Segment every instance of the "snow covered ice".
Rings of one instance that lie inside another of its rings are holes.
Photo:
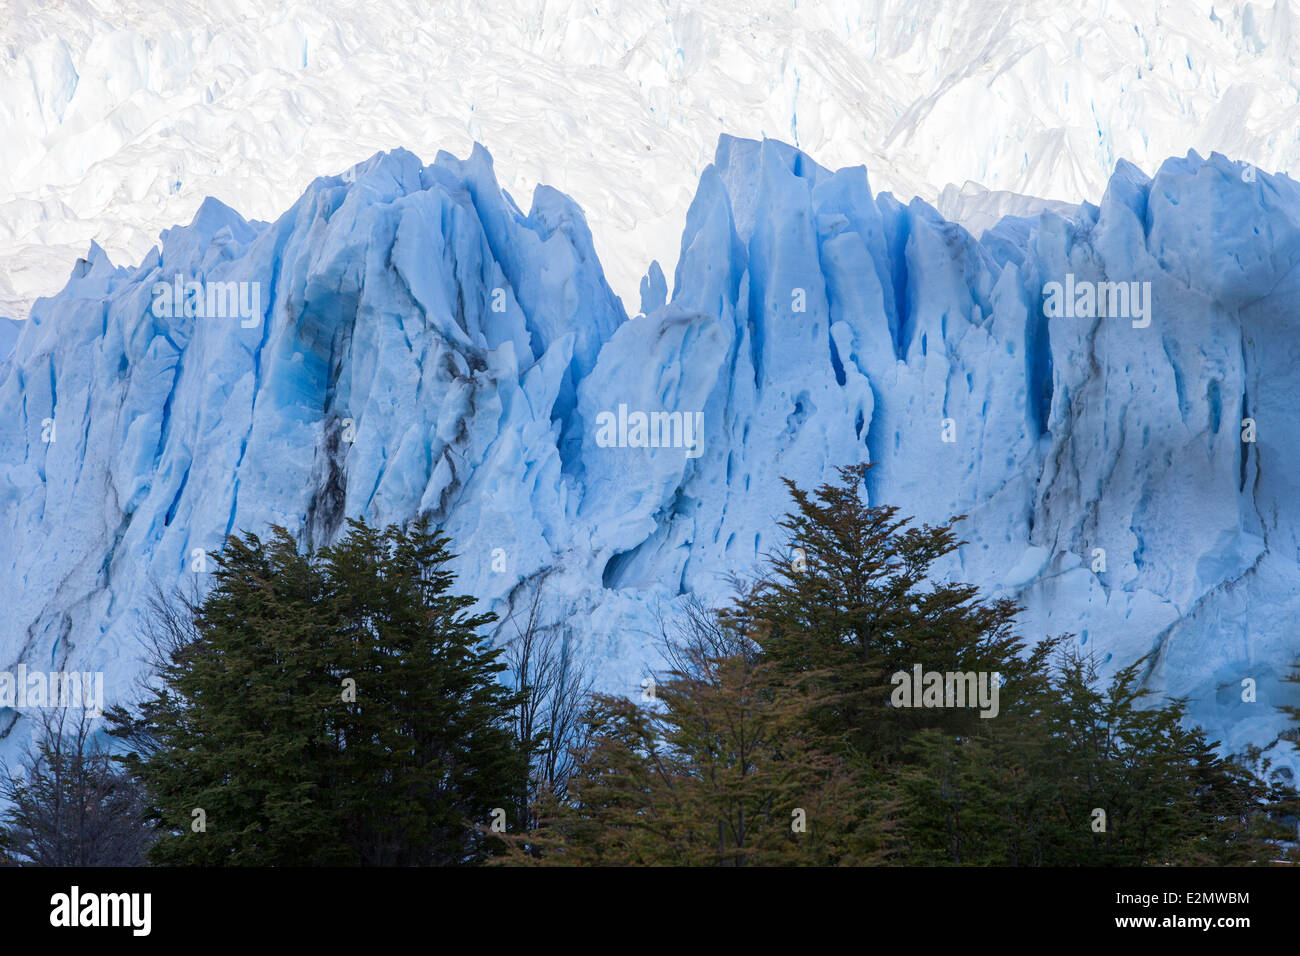
[[[476,140],[493,152],[507,190],[522,197],[540,182],[567,192],[584,208],[611,285],[633,311],[640,278],[652,258],[670,268],[696,181],[722,133],[789,140],[828,166],[867,163],[876,188],[926,199],[977,234],[996,214],[1025,208],[1028,196],[1070,202],[1097,200],[1120,156],[1152,173],[1167,156],[1216,150],[1269,170],[1300,168],[1294,2],[1227,4],[1214,0],[1057,2],[862,0],[677,0],[649,5],[641,0],[440,0],[433,14],[426,0],[221,0],[176,0],[148,5],[117,0],[3,0],[0,11],[0,317],[25,318],[33,299],[60,289],[71,264],[95,238],[116,262],[140,262],[164,227],[191,220],[205,196],[214,196],[247,216],[272,219],[295,201],[315,176],[348,168],[378,151],[404,146],[427,159],[443,148],[464,156]]]
[[[862,165],[831,172],[788,144],[722,137],[690,203],[671,286],[658,262],[646,269],[639,313],[630,317],[607,281],[582,209],[556,189],[538,186],[527,214],[501,189],[486,149],[423,163],[403,149],[379,154],[341,175],[320,178],[275,222],[254,222],[212,199],[134,267],[119,267],[93,245],[58,296],[36,301],[0,377],[0,589],[0,665],[103,672],[110,703],[141,673],[140,613],[153,588],[199,583],[226,534],[282,523],[308,545],[329,541],[349,515],[384,524],[430,513],[454,539],[460,588],[505,617],[541,586],[546,619],[566,625],[606,691],[637,692],[661,622],[690,595],[725,601],[730,573],[746,574],[781,544],[774,521],[789,507],[782,475],[808,487],[829,479],[835,466],[869,460],[868,496],[934,523],[963,512],[965,547],[940,571],[1025,603],[1018,631],[1029,639],[1068,632],[1114,668],[1154,649],[1148,687],[1192,700],[1191,715],[1231,749],[1275,745],[1289,691],[1279,682],[1300,654],[1300,504],[1297,331],[1300,186],[1216,154],[1167,160],[1152,179],[1121,161],[1098,204],[1004,219],[977,239],[924,202],[875,193]],[[256,288],[262,313],[251,321],[154,309],[155,287],[175,278]],[[1049,319],[1043,289],[1070,276],[1071,289],[1148,282],[1149,325],[1087,307]],[[1243,679],[1257,683],[1257,702],[1242,701]],[[1273,746],[1276,760],[1295,766],[1289,747]]]

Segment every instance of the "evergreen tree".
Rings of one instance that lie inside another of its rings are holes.
[[[268,545],[251,533],[228,541],[218,560],[214,586],[202,601],[189,606],[193,620],[171,632],[157,686],[136,713],[114,712],[115,732],[137,747],[126,763],[145,783],[161,837],[150,855],[157,863],[200,865],[426,865],[477,862],[491,849],[481,827],[496,808],[512,813],[524,762],[505,724],[512,698],[494,677],[503,668],[476,632],[493,618],[463,613],[474,599],[452,595],[447,539],[419,523],[407,531],[393,526],[381,532],[354,521],[343,541],[314,555],[301,554],[286,530],[276,527]]]
[[[892,508],[867,506],[861,499],[863,468],[841,469],[839,482],[808,494],[788,482],[796,509],[784,519],[790,551],[773,558],[756,585],[716,618],[691,614],[690,641],[668,646],[671,669],[652,706],[601,696],[593,713],[593,739],[570,786],[570,800],[549,806],[534,847],[542,862],[665,864],[851,863],[882,862],[930,865],[1141,865],[1262,863],[1282,855],[1291,795],[1279,782],[1266,786],[1252,770],[1221,758],[1201,730],[1188,727],[1185,700],[1153,704],[1138,682],[1143,660],[1120,670],[1104,685],[1091,657],[1063,649],[1066,638],[1047,638],[1029,650],[1013,634],[1014,603],[981,600],[971,586],[933,580],[932,565],[959,546],[951,525],[914,528]],[[986,720],[975,708],[893,706],[894,674],[910,675],[915,664],[924,670],[1001,676],[998,714]],[[814,806],[805,840],[792,839],[782,813]]]
[[[1095,866],[1122,865],[1217,865],[1265,863],[1279,856],[1288,831],[1269,816],[1291,798],[1280,785],[1265,786],[1254,773],[1220,757],[1200,729],[1186,727],[1186,702],[1177,699],[1151,706],[1136,683],[1142,660],[1118,671],[1103,689],[1093,659],[1070,651],[1061,655],[1039,713],[1030,721],[997,722],[976,736],[954,736],[930,729],[917,736],[915,763],[901,768],[893,782],[900,794],[899,861],[913,864]]]
[[[555,864],[732,866],[822,864],[848,861],[846,808],[853,802],[840,760],[811,746],[801,733],[805,697],[781,691],[771,680],[773,669],[737,636],[698,617],[685,639],[667,645],[672,668],[654,683],[654,701],[645,704],[597,694],[591,715],[591,741],[570,782],[568,802],[550,801],[541,812],[542,826],[535,842],[544,862]]]
[[[813,712],[818,730],[860,765],[878,766],[903,758],[907,740],[926,726],[971,733],[982,723],[973,708],[890,708],[893,675],[920,665],[926,671],[999,673],[1007,700],[1003,711],[1014,711],[1042,677],[1043,650],[1029,655],[1011,630],[1018,608],[1011,600],[980,600],[974,586],[933,580],[932,565],[961,546],[953,528],[960,516],[943,525],[915,527],[893,507],[868,505],[863,500],[865,465],[839,469],[839,481],[810,493],[786,480],[796,508],[779,523],[787,535],[787,554],[771,556],[756,586],[734,612],[747,625],[766,658],[787,676],[819,671],[827,678],[804,684],[820,701]]]
[[[150,751],[129,756],[126,764],[144,780],[161,835],[150,856],[155,863],[195,865],[301,865],[350,863],[356,859],[340,838],[335,807],[329,798],[329,770],[336,752],[326,732],[326,714],[337,699],[336,687],[327,682],[327,638],[333,624],[322,577],[283,529],[277,528],[266,545],[254,533],[231,539],[216,560],[215,585],[200,605],[194,607],[189,639],[172,643],[162,663],[158,686],[129,724],[120,710],[110,715],[128,742],[147,734],[152,738]]]
[[[520,698],[498,681],[503,651],[490,649],[478,631],[496,620],[495,614],[469,616],[465,611],[476,599],[450,593],[454,578],[447,565],[452,558],[446,536],[429,533],[423,523],[406,532],[393,525],[381,533],[351,520],[352,530],[339,544],[320,553],[330,599],[342,624],[333,635],[336,681],[355,679],[356,700],[331,708],[330,730],[343,756],[342,782],[334,790],[341,797],[349,843],[360,850],[361,862],[372,865],[441,865],[480,861],[487,851],[480,827],[496,819],[518,826],[523,811],[518,799],[527,778],[526,756],[510,732],[510,717]]]

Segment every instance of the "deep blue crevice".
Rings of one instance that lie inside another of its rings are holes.
[[[896,357],[903,360],[910,331],[911,318],[909,303],[909,272],[906,257],[906,249],[910,234],[910,220],[907,210],[890,197],[881,196],[883,201],[878,202],[884,224],[896,321],[891,321],[890,330]]]
[[[872,424],[880,419],[880,414],[884,409],[883,401],[880,392],[872,385],[873,409],[873,416],[871,420],[864,422],[863,426],[866,430],[865,443],[868,461],[873,464],[864,477],[864,483],[870,504],[878,503],[877,486],[881,478],[880,470],[883,459],[881,443],[884,438],[880,428],[873,428]],[[864,418],[860,409],[858,415],[859,421]]]
[[[164,521],[164,527],[169,526],[176,515],[182,496],[188,481],[192,464],[187,466],[184,474],[175,494],[165,514]]]
[[[629,566],[634,559],[640,546],[629,550],[617,553],[610,558],[602,572],[602,586],[606,589],[616,589],[620,587],[622,581],[628,570]]]
[[[1222,399],[1219,381],[1215,379],[1211,379],[1207,387],[1207,400],[1209,408],[1208,426],[1211,432],[1215,434],[1219,432],[1222,414]]]
[[[829,333],[828,327],[828,339],[830,352],[831,364],[837,384],[842,387],[846,384],[846,376],[843,364],[833,337]]]
[[[1039,437],[1047,433],[1053,394],[1053,369],[1047,320],[1041,309],[1031,305],[1026,320],[1026,401],[1030,422]]]
[[[1249,450],[1251,443],[1243,440],[1240,444],[1239,485],[1239,491],[1245,491],[1246,478]],[[1248,393],[1243,393],[1241,411],[1241,417],[1243,421],[1250,417]]]

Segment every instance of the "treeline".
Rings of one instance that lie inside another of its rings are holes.
[[[1294,859],[1300,800],[1257,752],[1229,761],[1186,718],[1186,700],[1152,701],[1138,686],[1142,660],[1102,681],[1096,662],[1063,636],[1026,646],[1014,633],[1015,603],[981,598],[974,587],[936,580],[931,568],[959,546],[954,523],[919,527],[892,508],[863,505],[861,467],[810,493],[788,482],[794,508],[781,523],[790,545],[720,610],[695,604],[662,634],[665,666],[635,699],[595,693],[564,627],[542,626],[539,584],[504,647],[493,648],[484,635],[495,616],[469,614],[475,598],[455,594],[448,539],[424,524],[375,530],[357,521],[336,545],[303,555],[284,529],[229,540],[203,598],[155,600],[150,637],[157,675],[137,705],[108,713],[108,737],[47,721],[29,763],[0,782],[9,809],[0,828],[0,851],[12,863],[211,865],[990,865],[1045,866],[1263,864]]]

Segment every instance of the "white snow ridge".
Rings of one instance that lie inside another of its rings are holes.
[[[0,646],[0,666],[104,672],[107,703],[127,694],[140,669],[139,614],[154,584],[185,586],[228,533],[282,523],[308,544],[329,541],[348,515],[386,524],[426,513],[443,523],[460,553],[458,586],[503,615],[543,579],[547,617],[565,622],[606,689],[633,692],[653,654],[657,620],[690,594],[726,599],[730,572],[746,573],[779,543],[774,520],[789,507],[780,477],[817,485],[839,465],[870,461],[868,495],[933,523],[964,512],[967,544],[942,572],[1023,601],[1022,636],[1068,633],[1117,667],[1155,649],[1149,687],[1193,700],[1191,715],[1232,748],[1276,743],[1286,670],[1300,651],[1300,522],[1297,324],[1300,186],[1217,155],[1167,160],[1153,179],[1121,161],[1099,205],[1004,220],[977,239],[924,203],[873,194],[863,166],[831,172],[784,143],[723,137],[688,209],[672,291],[656,263],[643,280],[642,314],[629,318],[607,282],[582,210],[559,191],[539,186],[525,215],[500,187],[486,149],[424,164],[406,150],[379,154],[342,175],[320,178],[274,223],[252,222],[212,199],[133,268],[117,267],[94,245],[59,295],[37,301],[0,373]],[[224,290],[234,311],[191,308],[157,307],[163,289]],[[1053,283],[1072,294],[1071,310],[1048,316],[1044,291]],[[1133,284],[1142,291],[1141,320],[1116,305]],[[1257,683],[1257,702],[1241,701],[1244,678]],[[0,732],[12,729],[18,715],[1,711]]]

